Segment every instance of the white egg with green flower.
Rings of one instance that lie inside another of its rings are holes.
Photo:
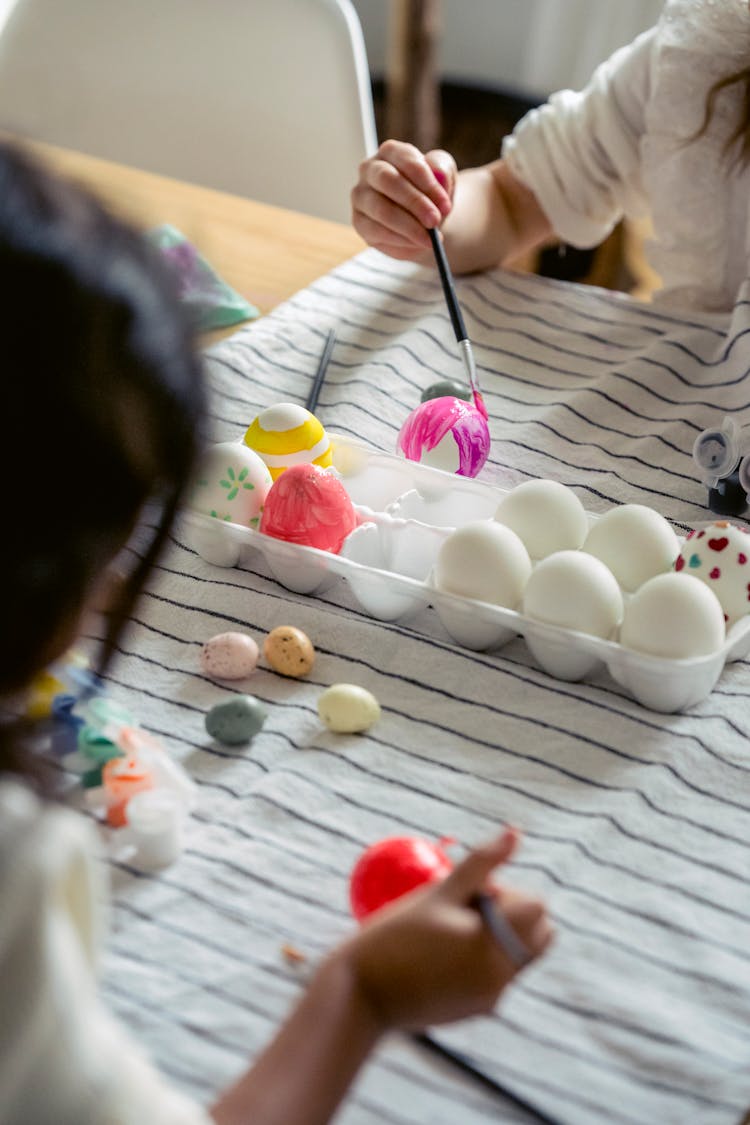
[[[210,446],[201,459],[189,493],[188,504],[192,509],[221,521],[233,523],[257,529],[265,500],[272,483],[271,474],[260,456],[241,442],[224,442]]]

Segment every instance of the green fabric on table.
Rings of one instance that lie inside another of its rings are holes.
[[[147,238],[161,251],[164,259],[174,271],[178,280],[180,299],[195,312],[198,328],[203,331],[231,326],[260,316],[260,312],[221,278],[206,260],[178,229],[169,224],[163,224],[148,232]]]

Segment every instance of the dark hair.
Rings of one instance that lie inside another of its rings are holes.
[[[148,535],[110,613],[98,668],[105,670],[140,588],[166,539],[199,448],[204,407],[203,378],[191,327],[178,302],[175,283],[144,236],[112,216],[92,195],[46,171],[35,159],[11,145],[0,144],[0,308],[3,352],[0,369],[0,491],[5,526],[0,557],[3,639],[0,649],[0,697],[21,688],[45,664],[55,645],[78,622],[102,572],[126,541],[148,500]],[[0,748],[0,770],[14,758],[6,727]]]

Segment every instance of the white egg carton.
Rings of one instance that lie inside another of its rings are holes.
[[[679,660],[654,657],[625,648],[618,642],[539,622],[513,610],[436,590],[430,577],[440,547],[455,528],[477,520],[492,518],[506,490],[487,482],[465,478],[368,448],[355,440],[332,434],[335,465],[363,523],[348,536],[339,555],[275,539],[254,530],[189,511],[184,513],[184,529],[190,544],[204,560],[223,567],[237,566],[247,548],[261,552],[272,575],[289,590],[308,595],[322,590],[338,577],[343,577],[365,613],[382,621],[399,621],[431,605],[454,641],[470,650],[496,650],[520,634],[540,667],[553,677],[571,682],[589,677],[606,667],[614,680],[642,705],[661,712],[681,711],[709,696],[727,661],[739,660],[750,652],[750,615],[731,627],[721,650],[708,656]],[[599,517],[588,513],[591,524]]]

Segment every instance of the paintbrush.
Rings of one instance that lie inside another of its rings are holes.
[[[336,337],[335,329],[331,328],[327,334],[324,346],[313,382],[306,404],[306,409],[312,413],[315,411],[326,374]]]
[[[456,293],[453,277],[440,234],[435,227],[428,230],[449,314],[473,396],[475,405],[482,415],[487,419],[487,413],[478,383],[475,361]]]

